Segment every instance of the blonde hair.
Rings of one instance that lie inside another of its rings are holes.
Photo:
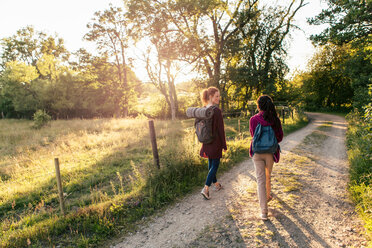
[[[219,91],[216,87],[209,87],[208,89],[204,89],[201,93],[201,100],[204,106],[208,105],[209,99],[212,95],[213,97],[216,92],[220,92]]]

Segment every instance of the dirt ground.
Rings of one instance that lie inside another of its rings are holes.
[[[245,161],[218,178],[225,189],[217,192],[211,189],[211,200],[204,200],[199,189],[148,222],[141,230],[116,241],[116,245],[109,246],[114,248],[125,247],[131,248],[138,247],[279,247],[367,247],[367,242],[361,222],[358,218],[347,192],[348,172],[348,164],[345,143],[346,121],[341,117],[327,114],[309,113],[311,121],[306,127],[285,137],[281,145],[282,152],[280,163],[274,165],[272,176],[272,192],[275,199],[269,203],[269,221],[263,221],[259,219],[260,212],[256,190],[255,172],[251,158]]]

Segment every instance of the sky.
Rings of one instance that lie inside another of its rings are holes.
[[[36,30],[44,32],[48,34],[55,34],[64,39],[66,48],[71,52],[75,51],[83,47],[90,51],[94,50],[94,43],[83,41],[83,37],[88,31],[86,25],[90,22],[96,11],[101,11],[109,7],[110,2],[114,6],[122,6],[122,0],[25,0],[0,0],[0,39],[14,35],[16,31],[31,24]],[[307,25],[306,18],[313,17],[322,11],[321,9],[327,7],[323,0],[307,0],[308,4],[297,12],[295,24],[303,30],[297,30],[292,33],[292,38],[288,52],[288,64],[292,74],[296,70],[304,70],[308,61],[311,57],[315,50],[308,38],[312,34],[321,32],[324,27],[314,26]],[[289,0],[264,0],[272,4],[281,3]],[[144,81],[141,77],[144,73],[135,69],[137,76]]]

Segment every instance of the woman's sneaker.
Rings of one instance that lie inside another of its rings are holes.
[[[209,193],[210,192],[205,189],[207,188],[203,188],[201,192],[201,193],[206,200],[209,200],[210,198]]]
[[[223,189],[222,185],[218,182],[214,184],[216,192],[217,191],[221,191],[219,190]]]
[[[268,220],[268,214],[262,213],[261,216],[261,220],[265,220],[264,221]]]

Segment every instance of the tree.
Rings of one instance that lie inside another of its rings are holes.
[[[122,9],[118,7],[109,6],[111,7],[103,12],[99,11],[94,14],[93,23],[90,23],[86,26],[91,30],[84,36],[86,40],[96,42],[99,50],[113,58],[114,64],[116,68],[116,74],[118,75],[119,83],[116,83],[115,104],[117,106],[116,113],[118,115],[122,114],[127,117],[128,113],[128,107],[131,89],[128,80],[128,59],[126,54],[126,50],[128,47],[128,39],[130,35],[129,28]]]
[[[33,115],[33,110],[36,109],[39,104],[37,98],[37,94],[33,88],[33,83],[35,79],[39,76],[35,67],[31,65],[28,65],[22,62],[15,61],[11,61],[6,63],[5,68],[1,75],[0,80],[0,84],[2,103],[3,107],[2,112],[6,111],[5,115],[13,115],[13,110],[18,113],[23,117],[29,118]]]
[[[321,13],[315,17],[308,20],[309,23],[313,25],[327,24],[330,26],[321,33],[317,35],[312,35],[311,38],[315,43],[323,44],[323,45],[329,42],[340,45],[352,41],[361,40],[363,43],[372,33],[372,1],[368,0],[327,0],[329,6],[327,9],[323,9]]]
[[[293,0],[290,5],[285,7],[268,8],[260,9],[247,25],[243,26],[227,45],[227,52],[224,57],[226,68],[226,80],[222,84],[223,88],[229,88],[233,85],[235,99],[239,99],[242,104],[237,107],[245,110],[250,99],[254,98],[263,93],[272,95],[276,94],[278,87],[283,88],[285,74],[289,71],[285,61],[286,53],[285,40],[293,27],[292,23],[296,13],[303,5],[302,1],[296,6]]]
[[[77,75],[77,79],[73,79],[80,82],[81,87],[85,88],[84,98],[92,105],[89,107],[93,116],[106,116],[108,117],[117,115],[118,104],[117,106],[118,94],[118,84],[119,80],[117,70],[117,66],[112,62],[110,62],[109,55],[104,53],[99,56],[94,56],[85,50],[84,49],[80,49],[74,54],[77,59],[76,62],[71,63],[74,74]],[[128,109],[133,115],[138,94],[141,92],[141,84],[135,75],[134,72],[128,69],[127,76],[131,92],[127,92],[128,96]]]
[[[50,79],[56,74],[57,67],[51,67],[47,70],[44,69],[47,62],[48,66],[56,63],[55,60],[68,61],[69,53],[64,46],[64,40],[55,36],[49,36],[45,33],[36,31],[32,26],[28,26],[17,31],[16,34],[10,37],[2,39],[0,43],[2,50],[0,57],[0,70],[5,70],[6,63],[12,61],[18,61],[35,67],[39,75],[39,78]],[[44,62],[40,62],[41,59]]]
[[[228,54],[229,46],[236,44],[236,40],[243,39],[245,43],[245,48],[255,45],[252,41],[252,34],[249,30],[254,26],[261,11],[258,7],[258,0],[245,1],[241,0],[230,1],[214,0],[200,0],[196,1],[184,0],[157,0],[153,1],[137,0],[128,1],[128,7],[131,19],[140,25],[145,25],[150,15],[153,20],[160,20],[168,24],[163,32],[175,34],[182,48],[178,54],[179,59],[183,60],[196,64],[196,68],[201,68],[208,79],[208,86],[215,86],[220,88],[222,96],[222,102],[224,102],[226,84],[220,80],[226,78],[222,74],[228,70],[227,67],[230,57]],[[304,5],[304,1],[300,0],[297,6],[293,0],[290,5],[286,8],[277,12],[273,12],[272,16],[277,22],[272,21],[271,24],[278,24],[269,30],[267,36],[269,37],[264,44],[262,52],[267,55],[262,63],[264,66],[260,73],[266,73],[263,77],[270,78],[270,64],[274,51],[278,50],[288,32],[295,13]],[[264,88],[257,84],[259,92]],[[259,53],[254,53],[252,57],[256,56]],[[242,59],[242,56],[237,56],[238,59]],[[260,31],[260,25],[256,28]],[[263,39],[258,34],[259,39]]]
[[[351,106],[353,96],[352,81],[344,71],[345,64],[348,60],[350,55],[350,46],[346,45],[341,47],[333,45],[329,45],[323,47],[318,53],[313,56],[309,63],[309,72],[304,75],[303,82],[303,93],[307,107],[314,109],[322,108],[336,108]]]
[[[181,42],[178,36],[173,32],[169,32],[170,27],[164,15],[159,14],[157,15],[152,15],[150,14],[143,16],[144,20],[141,25],[136,25],[133,33],[137,34],[135,38],[138,42],[139,39],[148,45],[147,50],[142,52],[146,66],[146,70],[151,83],[161,92],[165,99],[169,108],[172,120],[175,120],[178,109],[178,101],[175,84],[175,78],[181,69],[178,54],[180,54]],[[133,17],[131,13],[128,14],[134,23],[138,16]]]
[[[363,106],[371,100],[368,94],[368,85],[371,84],[370,78],[372,77],[372,51],[371,47],[372,31],[372,1],[368,0],[328,0],[329,8],[325,9],[317,16],[309,20],[309,23],[314,25],[325,24],[330,25],[321,34],[311,36],[311,38],[315,44],[325,44],[329,43],[339,45],[341,50],[344,43],[351,46],[348,54],[348,58],[343,65],[343,73],[351,79],[351,86],[353,93],[353,105],[361,111]]]
[[[168,27],[167,32],[175,32],[183,41],[183,53],[179,56],[192,63],[197,62],[204,67],[204,71],[206,72],[209,79],[209,85],[219,87],[221,71],[222,55],[224,51],[226,43],[233,34],[239,31],[239,27],[235,26],[235,23],[239,17],[242,10],[250,10],[259,1],[257,0],[247,2],[242,0],[230,2],[213,0],[207,1],[191,1],[187,0],[177,1],[162,1],[158,0],[154,1],[146,1],[129,1],[129,11],[133,12],[137,19],[143,19],[144,16],[149,15],[151,10],[158,10],[152,15],[162,15],[158,18],[168,23]],[[246,22],[250,21],[247,18]]]
[[[29,26],[17,31],[15,35],[1,40],[1,44],[2,50],[0,56],[0,77],[1,84],[0,91],[2,107],[3,116],[22,117],[30,118],[35,111],[43,105],[41,98],[41,92],[51,81],[55,81],[60,73],[66,70],[65,66],[61,66],[60,61],[68,60],[69,52],[64,48],[63,40],[55,36],[49,36],[42,32],[35,31],[33,27]]]

